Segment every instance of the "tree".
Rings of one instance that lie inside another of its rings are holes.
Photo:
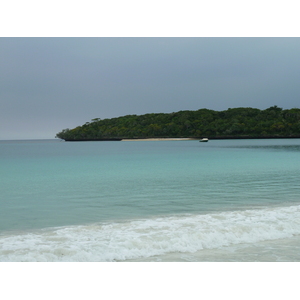
[[[252,108],[232,108],[225,111],[215,111],[206,109],[202,109],[195,111],[183,111],[167,114],[162,113],[156,114],[147,114],[139,116],[135,115],[129,115],[116,118],[102,120],[99,118],[92,119],[92,123],[88,122],[73,129],[65,129],[58,133],[55,137],[67,140],[80,140],[126,138],[168,137],[197,137],[206,136],[212,138],[233,137],[246,137],[287,136],[291,137],[300,136],[300,109],[296,108],[289,110],[284,110],[276,106],[263,110]]]

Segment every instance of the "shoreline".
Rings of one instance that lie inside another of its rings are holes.
[[[126,141],[124,142],[129,141],[178,141],[195,140],[199,140],[195,138],[148,138],[140,139],[136,138],[138,139],[123,139],[120,141]]]
[[[200,140],[204,137],[196,137],[198,138],[192,137],[188,137],[190,138],[114,138],[90,139],[62,139],[60,140],[65,140],[67,142],[76,142],[95,141],[183,141],[196,140]],[[210,140],[225,140],[230,139],[234,140],[239,139],[299,139],[300,135],[295,135],[297,136],[204,136]]]

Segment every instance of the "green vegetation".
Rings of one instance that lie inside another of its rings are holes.
[[[129,138],[173,138],[185,137],[196,138],[207,137],[211,139],[216,138],[259,138],[282,137],[300,137],[300,109],[296,108],[285,110],[276,106],[263,110],[252,108],[230,108],[225,111],[215,111],[207,109],[200,109],[196,111],[181,111],[174,113],[156,113],[141,115],[129,115],[116,118],[106,119],[102,120],[97,118],[73,129],[65,129],[58,133],[56,137],[67,141],[90,140],[105,140]]]

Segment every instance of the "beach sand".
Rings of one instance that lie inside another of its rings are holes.
[[[194,138],[146,138],[144,139],[122,139],[122,141],[178,141],[193,140],[197,140]]]

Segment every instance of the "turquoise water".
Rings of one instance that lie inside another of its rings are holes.
[[[195,141],[63,142],[58,140],[0,141],[0,190],[0,261],[238,261],[300,261],[300,185],[300,139],[271,139],[267,140],[212,140],[206,143]]]

